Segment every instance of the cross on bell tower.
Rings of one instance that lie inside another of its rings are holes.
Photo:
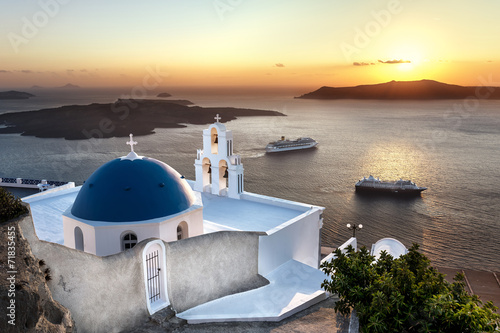
[[[243,167],[240,156],[233,153],[233,136],[231,131],[226,129],[226,126],[220,122],[221,118],[218,113],[214,118],[216,121],[203,131],[203,149],[198,149],[195,165],[196,180],[194,186],[195,190],[201,192],[208,192],[214,195],[225,196],[236,199],[239,199],[244,190]]]

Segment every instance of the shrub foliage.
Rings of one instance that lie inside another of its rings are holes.
[[[322,282],[322,289],[340,296],[334,310],[346,315],[354,308],[359,318],[361,332],[441,332],[446,333],[475,332],[500,332],[500,315],[495,312],[496,308],[491,301],[483,304],[477,295],[471,295],[465,290],[464,275],[459,273],[455,277],[453,283],[446,282],[443,275],[430,265],[430,260],[418,251],[419,245],[414,243],[407,254],[395,259],[384,251],[376,262],[365,247],[356,252],[350,245],[345,253],[339,250],[335,250],[336,258],[322,264],[321,268],[330,278]]]
[[[10,220],[28,212],[28,210],[22,203],[20,199],[15,197],[11,193],[0,187],[0,222],[4,222]]]

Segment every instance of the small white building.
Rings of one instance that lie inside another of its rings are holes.
[[[189,182],[178,172],[163,162],[136,154],[133,147],[137,143],[130,139],[131,152],[126,156],[112,160],[98,168],[81,187],[69,186],[53,189],[22,199],[30,204],[35,230],[40,239],[57,243],[98,256],[109,256],[133,248],[137,243],[154,238],[154,244],[145,246],[140,261],[149,256],[152,248],[159,254],[158,273],[153,277],[160,280],[157,298],[147,297],[148,312],[152,313],[172,303],[179,316],[191,322],[246,320],[280,320],[325,298],[325,293],[320,287],[325,275],[319,270],[321,229],[323,222],[323,207],[261,195],[244,191],[244,171],[240,156],[233,153],[233,136],[217,115],[216,122],[203,131],[203,148],[197,150],[194,164],[196,179]],[[204,290],[189,294],[184,293],[187,280],[192,288],[201,288],[197,269],[187,267],[182,260],[197,260],[201,263],[217,261],[209,251],[196,250],[202,245],[220,254],[241,254],[245,261],[244,265],[231,262],[238,259],[222,255],[225,267],[234,267],[235,272],[221,272],[211,264],[203,278],[214,283],[211,287],[206,287],[208,296],[202,301],[196,299]],[[226,277],[230,280],[237,273],[251,281],[256,274],[270,281],[268,285],[225,297],[212,295],[227,295],[238,289],[238,279],[225,282]],[[75,308],[91,300],[81,299],[75,300],[65,287],[61,285],[53,284],[64,305]],[[130,289],[145,288],[144,294],[150,295],[152,289],[147,287],[150,276],[144,260],[144,279],[142,287],[136,286]],[[114,311],[125,319],[130,308],[119,310],[118,302]],[[249,242],[240,245],[232,240],[244,235]],[[207,244],[212,239],[226,239],[227,243]],[[82,289],[82,297],[92,297],[83,292],[83,285],[75,285],[73,290]],[[60,267],[61,276],[70,279],[63,272],[69,268]],[[82,311],[79,321],[87,320]],[[176,253],[182,253],[183,258],[176,258]],[[49,252],[42,252],[49,259]]]

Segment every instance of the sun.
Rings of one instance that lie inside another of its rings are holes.
[[[410,62],[401,63],[396,66],[398,66],[398,70],[405,72],[407,72],[413,70],[415,66],[415,63],[411,60],[407,60]]]

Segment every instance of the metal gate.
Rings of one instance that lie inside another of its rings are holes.
[[[161,270],[160,265],[160,261],[159,257],[158,250],[156,250],[146,255],[147,282],[149,299],[150,303],[153,303],[161,298],[161,291],[160,270]]]

